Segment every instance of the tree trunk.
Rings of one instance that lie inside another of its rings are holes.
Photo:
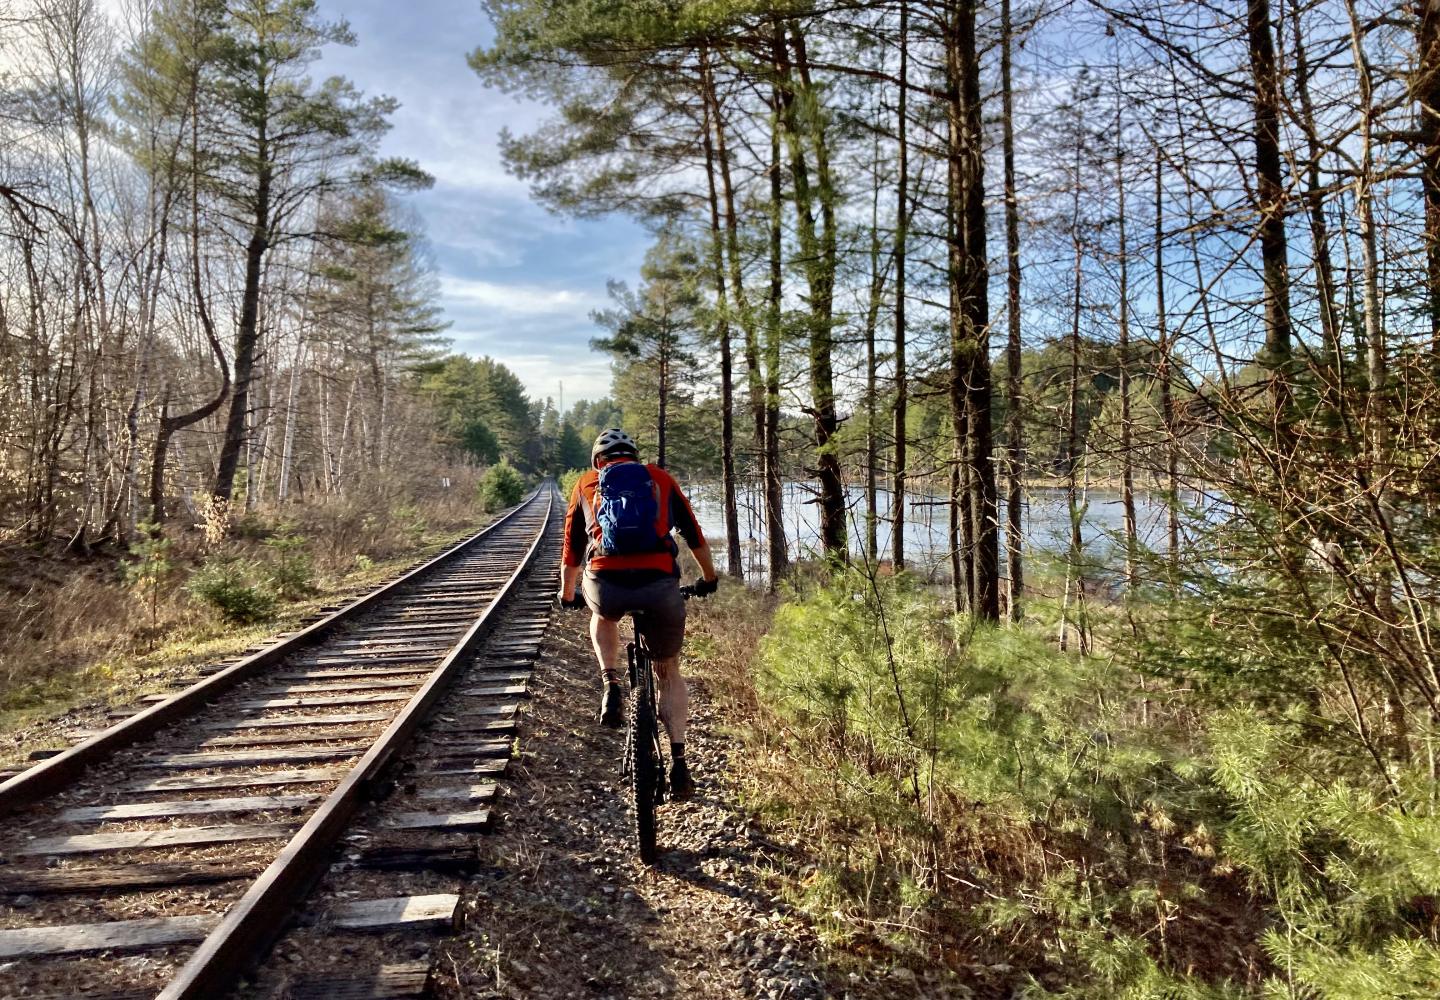
[[[1359,113],[1359,162],[1353,186],[1362,257],[1362,293],[1367,382],[1365,418],[1370,455],[1360,468],[1362,484],[1366,482],[1378,540],[1392,536],[1391,505],[1385,470],[1391,461],[1388,392],[1389,371],[1380,289],[1379,233],[1374,207],[1374,133],[1375,115],[1373,73],[1364,49],[1364,27],[1353,0],[1345,0],[1351,27],[1351,48],[1357,76]],[[1424,624],[1427,614],[1406,582],[1403,566],[1393,558],[1394,547],[1377,540],[1372,584],[1381,620],[1380,646],[1392,644],[1396,632],[1407,625],[1395,605],[1394,593],[1398,577],[1410,614],[1410,627],[1417,631],[1421,651],[1428,647]],[[1409,759],[1410,751],[1404,700],[1387,694],[1385,709],[1388,745],[1396,759]]]
[[[359,391],[360,379],[357,375],[350,384],[342,414],[339,438],[334,460],[331,492],[339,497],[343,492],[343,483],[346,467],[345,463],[348,451],[355,408],[355,400]]]
[[[895,241],[896,282],[894,324],[894,369],[895,391],[894,416],[894,463],[891,505],[892,527],[892,562],[897,574],[905,567],[905,548],[908,392],[906,364],[906,292],[907,233],[909,216],[908,191],[908,76],[909,0],[902,0],[900,7],[900,57],[897,120],[897,215]]]
[[[717,299],[717,336],[720,348],[722,477],[724,519],[727,542],[727,572],[736,579],[743,579],[743,572],[736,492],[733,415],[733,379],[726,272],[722,242],[720,204],[716,181],[716,156],[712,133],[712,103],[707,96],[713,92],[708,50],[702,48],[700,57],[703,89],[708,98],[703,101],[703,140],[711,229],[711,259]]]
[[[878,529],[878,469],[876,337],[884,280],[881,258],[879,219],[879,149],[878,139],[875,152],[876,180],[872,207],[870,261],[871,278],[864,325],[866,365],[864,403],[866,424],[865,445],[866,517],[865,553],[869,564],[875,567],[879,560]]]
[[[1269,0],[1247,0],[1247,29],[1254,90],[1254,135],[1259,223],[1264,291],[1265,334],[1264,363],[1277,368],[1283,366],[1291,356],[1291,326],[1285,221],[1286,199],[1279,142],[1279,82],[1270,17]],[[1288,397],[1282,374],[1275,379],[1277,409],[1284,406]]]
[[[126,418],[127,443],[123,501],[128,507],[128,517],[122,527],[120,520],[120,502],[111,515],[115,532],[123,540],[129,540],[138,519],[141,450],[139,438],[140,411],[149,390],[160,294],[168,258],[170,219],[176,195],[176,165],[179,147],[184,141],[183,127],[168,158],[164,194],[157,207],[155,182],[153,175],[146,192],[153,244],[147,255],[140,290],[140,339],[136,369],[136,382]]]
[[[267,377],[265,389],[265,400],[262,413],[258,420],[258,427],[252,426],[252,445],[248,453],[246,506],[247,512],[253,512],[264,500],[270,462],[270,441],[274,415],[275,387],[273,380]],[[376,438],[383,435],[384,413],[382,404],[380,415],[377,419]],[[372,465],[372,469],[378,470],[383,468],[383,461],[377,460]]]
[[[258,313],[264,258],[269,246],[271,180],[267,137],[263,121],[259,129],[256,152],[258,172],[251,232],[246,250],[244,284],[235,343],[234,385],[213,492],[214,496],[228,504],[232,498],[234,479],[247,436],[250,391],[258,343]]]
[[[167,386],[151,462],[150,521],[158,526],[165,521],[164,499],[164,475],[171,437],[180,430],[206,419],[223,405],[231,389],[230,369],[210,312],[203,277],[200,247],[199,174],[199,135],[198,116],[194,111],[196,96],[193,86],[191,92],[190,164],[191,290],[199,323],[221,373],[221,384],[215,395],[207,402],[194,410],[172,417],[168,415],[169,390]]]
[[[164,485],[165,471],[171,433],[167,433],[169,398],[168,387],[162,399],[159,421],[159,426],[153,446],[150,473],[150,512],[149,521],[158,526],[163,524],[166,514],[164,506]]]
[[[1138,535],[1133,472],[1133,436],[1130,360],[1129,309],[1129,264],[1123,119],[1118,106],[1120,91],[1117,62],[1115,178],[1117,198],[1118,254],[1119,271],[1117,345],[1119,367],[1121,496],[1125,549],[1124,572],[1127,589],[1134,591],[1137,581]]]
[[[1305,195],[1315,263],[1315,276],[1320,322],[1327,360],[1335,366],[1335,375],[1339,380],[1344,361],[1340,319],[1337,315],[1334,277],[1324,205],[1325,191],[1321,176],[1321,163],[1324,151],[1316,128],[1314,106],[1309,87],[1310,73],[1298,6],[1291,5],[1295,67],[1295,90],[1299,100],[1301,116],[1300,124],[1307,142],[1306,185]],[[1440,287],[1432,277],[1432,310]],[[1432,254],[1437,253],[1437,243],[1432,242],[1427,245]],[[1427,193],[1427,232],[1430,224],[1429,205]],[[1431,266],[1438,267],[1433,256]]]
[[[757,451],[763,447],[764,419],[763,378],[760,363],[760,345],[758,325],[755,314],[750,306],[744,282],[738,220],[725,123],[712,68],[705,97],[709,100],[715,138],[715,156],[720,176],[724,222],[727,264],[729,279],[728,288],[745,335],[745,359],[755,446]]]
[[[384,352],[376,302],[376,289],[367,276],[364,280],[366,288],[364,303],[367,331],[367,350],[372,392],[375,407],[374,430],[370,443],[370,463],[372,468],[378,471],[384,467],[384,440],[386,423],[387,385]]]
[[[1385,338],[1380,306],[1378,232],[1374,209],[1374,185],[1373,134],[1374,118],[1372,74],[1363,47],[1363,28],[1353,0],[1346,1],[1352,24],[1352,51],[1356,66],[1360,115],[1359,142],[1360,163],[1354,181],[1354,197],[1362,257],[1361,287],[1366,366],[1368,383],[1366,419],[1371,447],[1372,482],[1378,490],[1384,478],[1380,473],[1388,444],[1386,381],[1388,377]]]
[[[722,187],[729,286],[745,336],[745,358],[748,398],[751,414],[754,453],[763,479],[767,414],[765,386],[761,368],[761,346],[757,319],[750,305],[744,282],[739,236],[739,229],[724,118],[712,71],[708,79],[707,97],[710,103],[715,133],[715,151]]]
[[[277,502],[283,504],[289,499],[291,470],[293,459],[298,416],[297,405],[300,372],[305,352],[305,343],[301,340],[297,344],[295,355],[291,369],[286,402],[285,425],[283,436],[277,487]]]
[[[1059,627],[1059,643],[1062,650],[1068,649],[1068,633],[1072,586],[1078,592],[1083,588],[1082,569],[1080,562],[1083,544],[1081,521],[1082,514],[1078,479],[1080,459],[1079,420],[1079,387],[1080,373],[1083,257],[1080,224],[1081,152],[1078,136],[1074,164],[1072,216],[1073,284],[1069,346],[1069,377],[1065,432],[1064,467],[1066,478],[1066,498],[1070,527],[1066,566],[1066,576]],[[1084,633],[1082,627],[1078,630],[1082,652],[1084,647]]]
[[[951,172],[954,177],[954,196],[959,199],[952,278],[957,293],[952,304],[952,379],[959,379],[959,386],[952,385],[952,415],[964,469],[965,501],[969,517],[969,586],[972,612],[982,620],[998,620],[998,502],[993,456],[989,342],[988,270],[983,175],[983,131],[975,0],[960,0],[954,7],[953,29],[949,42]],[[963,422],[953,413],[958,404],[965,412]]]
[[[823,114],[817,104],[817,93],[810,80],[804,40],[798,26],[791,25],[790,40],[795,55],[793,75],[784,33],[777,33],[774,42],[786,135],[790,142],[792,182],[794,186],[798,237],[809,293],[809,379],[820,497],[821,543],[827,555],[844,560],[847,556],[844,487],[840,459],[832,442],[839,426],[833,382],[833,301],[837,254],[834,194]],[[796,95],[796,78],[806,97],[803,130]],[[807,140],[814,153],[815,177],[813,188],[806,153]],[[815,210],[818,201],[821,225],[816,229]]]
[[[966,529],[967,521],[964,511],[964,495],[962,489],[961,460],[957,459],[951,462],[949,468],[949,489],[950,501],[947,505],[947,545],[951,564],[953,609],[959,614],[971,610],[971,591],[969,577],[970,564],[967,556]]]
[[[1018,197],[1016,188],[1012,69],[1013,29],[1010,0],[1001,0],[1002,40],[1001,58],[1004,190],[1007,263],[1007,325],[1006,502],[1007,617],[1012,623],[1021,621],[1024,586],[1022,557],[1023,533],[1023,483],[1025,456],[1022,410],[1022,375],[1021,278]]]
[[[961,156],[962,104],[958,46],[958,3],[947,6],[946,60],[948,99],[946,103],[947,123],[946,199],[948,322],[949,357],[947,391],[951,433],[950,450],[949,507],[947,544],[951,560],[953,608],[958,613],[973,610],[973,592],[970,578],[972,541],[962,467],[968,458],[969,424],[966,403],[967,364],[962,296],[964,267],[961,222],[963,191]]]
[[[1413,86],[1417,109],[1417,126],[1421,159],[1421,177],[1425,208],[1425,250],[1427,267],[1429,316],[1432,352],[1440,353],[1440,1],[1422,0],[1417,28],[1417,70]]]
[[[1164,257],[1164,217],[1163,154],[1157,153],[1155,166],[1154,217],[1155,290],[1157,313],[1157,359],[1156,378],[1160,400],[1161,420],[1165,438],[1167,530],[1167,561],[1172,592],[1178,589],[1180,542],[1179,515],[1178,432],[1174,405],[1170,364],[1172,347],[1168,327]]]
[[[668,329],[663,329],[659,358],[659,376],[657,418],[657,455],[656,464],[663,468],[667,467],[667,452],[668,408],[670,391],[671,363],[669,347],[667,342],[669,335]]]
[[[90,554],[89,531],[94,505],[98,470],[92,468],[92,455],[96,451],[97,425],[100,407],[97,393],[99,350],[92,352],[87,380],[87,396],[84,408],[84,442],[82,447],[80,464],[82,489],[78,523],[66,546],[68,552],[84,555]]]
[[[782,167],[781,150],[783,125],[780,112],[782,101],[779,85],[772,91],[773,117],[771,135],[769,245],[769,288],[765,354],[765,377],[764,462],[766,523],[769,569],[769,586],[772,592],[789,569],[788,551],[784,523],[783,484],[779,445],[781,348],[783,337],[783,282]]]

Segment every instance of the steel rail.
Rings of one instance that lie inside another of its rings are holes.
[[[31,767],[0,784],[0,816],[47,798],[73,783],[88,767],[194,713],[242,681],[304,649],[327,640],[338,625],[345,624],[472,547],[527,508],[544,492],[553,492],[553,485],[538,488],[512,511],[413,570],[354,601],[292,635],[257,652],[55,756]]]
[[[531,499],[543,492],[549,497],[545,519],[526,553],[495,597],[376,741],[240,899],[229,908],[224,917],[155,1000],[213,1000],[232,991],[238,979],[260,960],[289,922],[297,900],[302,900],[327,869],[334,846],[394,755],[409,744],[431,707],[463,667],[467,658],[493,628],[499,613],[532,565],[554,517],[556,489],[547,482]]]

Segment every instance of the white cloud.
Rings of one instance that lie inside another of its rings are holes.
[[[355,47],[326,46],[311,73],[316,78],[343,74],[368,95],[390,95],[400,102],[382,146],[383,154],[413,158],[437,180],[433,188],[408,197],[424,224],[438,274],[441,304],[453,325],[449,331],[455,352],[491,355],[515,371],[535,399],[556,395],[562,379],[567,403],[609,394],[609,358],[590,352],[588,342],[597,332],[589,313],[607,305],[606,280],[614,277],[633,281],[648,239],[640,228],[623,219],[581,221],[552,214],[529,198],[528,184],[505,172],[497,140],[504,127],[520,135],[531,131],[551,113],[540,104],[487,88],[465,63],[468,51],[491,40],[494,34],[479,0],[318,0],[322,20],[348,19],[358,36]],[[119,26],[124,10],[136,0],[98,0]]]
[[[434,188],[414,196],[414,205],[424,220],[437,267],[441,303],[449,320],[453,351],[492,356],[514,370],[533,398],[555,397],[562,380],[566,402],[608,395],[610,383],[609,358],[590,352],[588,342],[597,332],[589,313],[607,305],[606,280],[633,277],[648,241],[638,227],[621,219],[581,222],[552,214],[529,198],[528,184],[505,172],[497,140],[504,127],[520,135],[531,131],[551,113],[546,107],[486,88],[465,63],[465,53],[493,37],[482,6],[473,0],[409,0],[404,13],[397,14],[392,0],[321,0],[322,15],[348,17],[360,42],[352,49],[328,49],[319,72],[345,74],[366,92],[391,95],[401,103],[384,143],[387,154],[413,157],[437,179]]]
[[[592,354],[583,353],[573,360],[540,356],[529,356],[507,353],[501,360],[521,379],[532,399],[541,400],[548,397],[558,400],[560,385],[564,385],[564,400],[567,407],[581,399],[599,399],[608,395],[610,386],[610,369],[608,363]]]
[[[605,298],[572,289],[520,283],[505,283],[443,275],[440,279],[441,296],[448,306],[452,304],[461,308],[477,306],[495,310],[510,316],[568,316],[579,323],[587,323],[590,312],[605,305]]]

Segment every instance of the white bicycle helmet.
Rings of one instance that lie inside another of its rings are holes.
[[[611,428],[602,432],[596,439],[592,447],[592,466],[597,466],[600,458],[622,455],[628,455],[638,459],[639,455],[638,447],[632,438],[622,430],[617,428]]]

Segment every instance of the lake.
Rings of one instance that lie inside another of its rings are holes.
[[[907,495],[906,555],[915,570],[948,572],[948,496],[920,491]],[[1068,546],[1070,527],[1065,490],[1052,488],[1029,488],[1023,518],[1025,550],[1062,554]],[[1088,556],[1118,563],[1123,533],[1123,509],[1119,491],[1091,488],[1081,525]],[[784,502],[786,533],[792,560],[819,551],[819,513],[816,483],[792,482],[785,485]],[[738,497],[742,552],[747,576],[764,577],[767,540],[764,522],[763,497],[755,484],[745,484]],[[706,482],[686,489],[701,525],[722,569],[726,542],[720,485]],[[1136,491],[1137,527],[1142,544],[1159,549],[1165,543],[1166,507],[1161,497]],[[865,490],[851,487],[846,489],[850,550],[857,555],[863,551],[865,535]],[[876,496],[880,521],[877,531],[882,558],[889,558],[891,538],[890,509],[892,494],[884,489]],[[1004,568],[1005,504],[1000,505],[1002,574]]]

